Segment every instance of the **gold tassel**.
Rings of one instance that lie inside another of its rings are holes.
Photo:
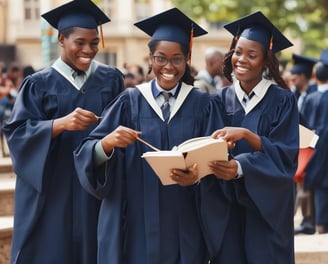
[[[102,26],[103,25],[99,25],[100,31],[100,37],[102,48],[105,48],[104,38]]]
[[[190,40],[189,43],[189,58],[188,62],[190,66],[191,63],[191,59],[192,53],[193,40],[194,32],[193,23],[191,26]]]
[[[273,35],[270,39],[269,50],[272,51],[273,43]]]

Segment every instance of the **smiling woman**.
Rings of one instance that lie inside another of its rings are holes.
[[[222,111],[226,128],[215,131],[212,136],[220,136],[228,142],[235,142],[234,148],[230,150],[233,157],[228,161],[212,162],[211,167],[213,172],[217,179],[225,180],[222,184],[227,200],[221,199],[219,190],[208,199],[208,193],[204,193],[202,198],[209,204],[208,209],[202,215],[203,221],[210,227],[206,236],[213,249],[212,264],[245,263],[294,263],[294,239],[293,228],[294,206],[294,186],[293,177],[296,170],[299,144],[298,111],[295,97],[287,87],[279,74],[279,63],[274,54],[292,45],[272,23],[260,12],[257,12],[228,24],[224,27],[234,35],[231,47],[225,58],[224,69],[226,77],[234,83],[230,86],[221,90],[215,97],[214,101],[218,111]],[[217,231],[217,222],[222,222],[226,224],[226,230],[223,235]],[[218,211],[217,208],[224,203],[228,206],[225,211]]]
[[[193,80],[188,62],[190,55],[190,38],[193,30],[193,37],[204,35],[206,31],[177,9],[173,8],[149,18],[139,21],[135,25],[150,36],[149,47],[150,56],[149,63],[155,76],[151,81],[138,85],[134,88],[127,88],[105,112],[99,125],[74,153],[76,165],[81,182],[85,189],[93,195],[103,200],[102,209],[99,218],[99,264],[118,264],[161,263],[208,264],[207,250],[197,212],[196,196],[199,190],[195,183],[198,178],[197,166],[190,166],[187,171],[171,168],[173,172],[168,175],[175,184],[163,186],[155,173],[146,161],[140,157],[151,147],[160,150],[168,150],[188,139],[208,135],[216,128],[223,126],[219,111],[212,112],[210,106],[211,96],[192,86]],[[140,142],[140,133],[143,140],[150,144]]]

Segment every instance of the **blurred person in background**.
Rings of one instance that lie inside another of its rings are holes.
[[[328,173],[326,167],[328,160],[328,98],[328,50],[323,50],[321,53],[320,60],[315,65],[313,70],[314,78],[318,88],[317,91],[310,94],[305,98],[302,114],[307,122],[307,127],[315,132],[319,137],[317,144],[316,144],[314,153],[305,170],[304,185],[305,189],[313,190],[314,195],[315,229],[319,234],[328,233]]]
[[[308,123],[305,116],[301,114],[307,96],[313,92],[317,91],[317,85],[313,81],[312,76],[312,72],[314,64],[318,61],[317,59],[308,57],[303,55],[293,54],[292,56],[293,62],[293,66],[290,70],[290,78],[292,85],[291,90],[294,94],[297,100],[298,107],[299,111],[299,115],[300,123],[306,127],[308,127]],[[313,190],[304,188],[304,182],[296,182],[297,186],[295,206],[300,205],[303,218],[299,226],[295,228],[294,233],[295,235],[300,234],[315,234],[315,220],[314,197]],[[297,209],[295,207],[295,212]]]
[[[219,49],[214,47],[206,48],[205,55],[205,65],[206,65],[205,69],[199,70],[195,78],[195,84],[194,82],[195,87],[199,88],[204,91],[211,94],[216,93],[218,89],[222,88],[223,84],[223,67],[224,55]]]

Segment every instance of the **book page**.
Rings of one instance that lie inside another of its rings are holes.
[[[196,138],[185,142],[174,148],[170,151],[153,151],[147,152],[142,155],[160,179],[163,185],[176,184],[176,182],[169,177],[170,171],[175,168],[185,170],[196,163],[199,174],[199,179],[211,173],[208,166],[209,162],[217,160],[228,160],[228,152],[227,143],[221,139],[214,139],[210,137],[204,137],[202,138]]]
[[[185,170],[186,166],[184,158],[182,154],[182,153],[175,151],[160,151],[158,152],[147,152],[142,155],[142,158],[145,158],[146,160],[160,179],[163,185],[176,184],[176,182],[170,178],[169,174],[170,174],[171,169],[175,168]]]
[[[209,136],[205,136],[207,137],[199,137],[193,138],[184,142],[177,146],[172,149],[177,151],[184,152],[190,151],[199,147],[202,146],[213,143],[218,141],[222,142],[223,141],[221,138],[217,139],[215,139]]]
[[[301,125],[299,125],[300,144],[300,148],[306,148],[308,147],[315,148],[315,146],[319,138],[319,136],[315,134],[315,132]]]
[[[209,162],[217,160],[226,161],[228,160],[228,156],[227,143],[222,140],[212,140],[211,142],[207,142],[202,146],[191,150],[186,153],[184,153],[185,157],[186,167],[191,167],[195,162],[197,165],[199,176],[201,178],[207,175],[211,174],[208,166]]]

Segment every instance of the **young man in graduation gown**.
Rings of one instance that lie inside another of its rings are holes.
[[[221,220],[215,200],[209,207],[206,214],[202,214],[203,220],[213,224],[206,235],[216,246],[216,255],[212,258],[211,263],[216,264],[245,264],[249,263],[258,264],[294,263],[294,236],[293,231],[294,209],[294,186],[293,177],[296,170],[299,145],[298,112],[296,100],[279,74],[279,65],[275,53],[292,45],[270,21],[259,11],[223,26],[234,36],[230,50],[226,55],[224,67],[225,76],[234,83],[221,91],[216,97],[215,102],[222,114],[226,128],[213,132],[212,137],[221,137],[232,144],[231,157],[230,161],[217,161],[211,162],[210,167],[217,178],[224,180],[226,198],[229,202],[227,226],[222,240],[218,239],[222,235],[214,229],[215,223]],[[264,77],[269,75],[273,80]]]
[[[210,134],[217,127],[222,127],[222,122],[218,112],[211,114],[210,103],[210,95],[192,87],[193,80],[188,62],[191,55],[191,39],[207,33],[178,9],[174,8],[136,23],[136,26],[152,37],[149,43],[149,63],[155,76],[151,81],[126,90],[106,111],[103,119],[99,125],[75,152],[75,161],[81,183],[92,195],[103,199],[99,221],[99,264],[158,264],[162,263],[171,264],[208,264],[207,252],[196,207],[197,167],[193,167],[186,171],[172,172],[171,177],[177,184],[163,186],[151,166],[140,156],[145,152],[151,150],[148,146],[136,140],[138,136],[157,148],[163,150],[168,150],[188,139]],[[166,111],[161,112],[161,106],[170,106],[170,115],[166,116]],[[167,104],[163,95],[166,91],[172,94]]]
[[[316,59],[296,54],[293,54],[292,56],[294,64],[290,71],[291,75],[291,80],[293,84],[292,91],[296,97],[298,105],[300,121],[300,124],[307,126],[306,123],[307,123],[302,114],[302,109],[307,96],[313,92],[317,91],[317,85],[313,82],[312,77],[312,72],[314,64],[318,61]],[[303,183],[297,183],[297,187],[296,204],[300,204],[303,218],[300,225],[294,229],[294,234],[315,234],[315,225],[314,204],[313,191],[304,189]]]
[[[307,117],[309,128],[315,131],[319,138],[315,148],[315,152],[305,170],[304,187],[314,190],[315,217],[316,231],[321,234],[328,233],[328,175],[326,167],[328,160],[328,150],[327,146],[328,138],[328,127],[327,129],[328,114],[328,50],[324,50],[321,55],[320,60],[314,67],[314,73],[315,79],[318,85],[318,91],[309,95],[306,99],[303,111],[304,116]]]
[[[291,75],[291,81],[293,85],[291,89],[295,96],[297,100],[298,108],[300,113],[302,109],[304,101],[307,95],[317,91],[317,86],[314,82],[312,78],[312,72],[314,64],[319,60],[309,57],[296,54],[292,55],[293,62],[293,66],[290,71]],[[300,115],[300,122],[304,125],[303,117]]]
[[[15,194],[15,211],[11,263],[34,264],[89,264],[97,262],[97,229],[99,201],[87,193],[79,183],[73,161],[73,151],[84,137],[97,125],[99,117],[107,104],[111,101],[124,89],[122,74],[117,70],[93,60],[97,53],[100,40],[97,27],[111,20],[94,4],[88,0],[77,0],[69,2],[42,15],[59,32],[58,36],[59,44],[62,50],[61,55],[51,66],[26,78],[21,87],[11,116],[3,128],[7,139],[17,179]]]

